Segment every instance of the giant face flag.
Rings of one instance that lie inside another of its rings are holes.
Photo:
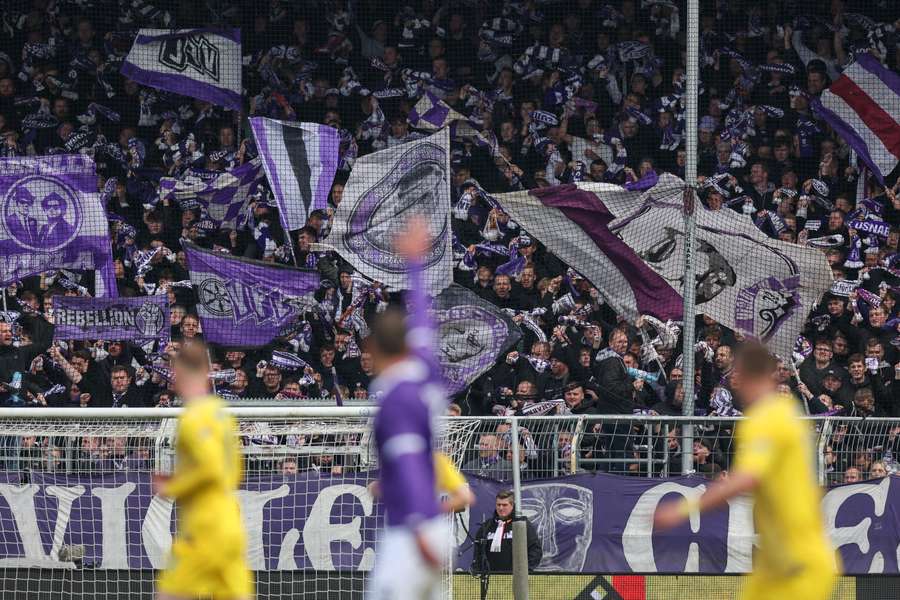
[[[250,122],[266,174],[279,209],[282,224],[287,232],[303,228],[310,212],[326,208],[328,196],[338,166],[340,138],[338,131],[332,127],[317,124],[283,121],[260,117],[252,117]]]
[[[455,284],[444,290],[433,302],[434,320],[439,330],[437,355],[448,392],[453,395],[463,390],[479,376],[493,365],[499,356],[515,344],[522,335],[512,319],[494,305],[482,299],[469,290]]]
[[[160,199],[169,199],[177,201],[196,201],[200,206],[205,216],[212,220],[218,228],[239,229],[246,223],[249,198],[256,193],[258,186],[264,179],[261,160],[257,158],[226,172],[190,171],[181,179],[163,177],[160,181]]]
[[[38,157],[20,157],[0,159],[0,285],[4,286],[32,275],[54,269],[96,270],[96,296],[117,296],[108,221],[99,197],[94,161],[85,155],[54,155]]]
[[[433,241],[423,262],[426,292],[437,294],[452,282],[452,261],[450,219],[450,197],[449,132],[445,129],[428,137],[367,155],[357,160],[344,190],[343,199],[335,214],[332,231],[326,241],[365,276],[395,289],[406,289],[408,282],[406,261],[394,251],[394,241],[402,232],[409,217],[422,217],[426,223]]]
[[[608,475],[597,473],[522,482],[522,513],[534,526],[543,551],[537,571],[588,573],[668,573],[737,574],[751,571],[754,537],[751,501],[743,499],[700,516],[693,529],[686,523],[668,532],[653,532],[653,513],[660,502],[696,495],[707,481],[698,477],[662,479]],[[147,569],[164,567],[175,529],[174,502],[153,495],[147,461],[134,455],[123,470],[111,461],[97,466],[107,472],[90,475],[33,471],[26,485],[15,472],[0,473],[0,559],[20,567],[46,567],[56,561],[58,543],[84,546],[84,565],[96,569]],[[301,570],[361,572],[372,568],[378,532],[383,528],[383,508],[366,489],[377,472],[354,472],[336,476],[309,471],[292,476],[269,475],[246,478],[238,495],[248,536],[247,559],[251,570]],[[879,480],[834,487],[821,500],[826,527],[847,574],[868,574],[877,566],[879,573],[897,575],[900,536],[900,478],[890,476]],[[472,544],[466,543],[465,530],[475,533],[483,521],[493,518],[495,495],[510,484],[469,476],[469,483],[475,494],[476,504],[459,515],[463,527],[456,528],[456,542],[462,549],[457,565],[466,570],[472,563]],[[71,569],[71,563],[58,562],[58,566]]]
[[[241,67],[242,63],[240,29],[187,29],[183,30],[141,29],[138,34],[129,53],[122,65],[121,72],[124,76],[140,84],[207,101],[234,110],[241,110]]]
[[[320,277],[317,271],[299,269],[212,252],[189,243],[184,245],[191,276],[198,301],[197,307],[205,340],[231,346],[262,346],[279,336],[310,308],[316,305],[313,295],[319,286]]]
[[[682,307],[684,245],[683,182],[672,175],[663,175],[656,186],[645,192],[625,190],[618,186],[592,183],[560,186],[496,197],[514,219],[593,283],[613,307],[627,315],[650,314],[662,318],[679,317]],[[789,357],[807,314],[832,284],[832,274],[821,251],[767,238],[750,220],[731,210],[712,211],[702,208],[695,212],[696,237],[695,284],[697,311],[730,328],[761,341],[782,357]]]
[[[169,338],[170,329],[167,296],[163,294],[145,297],[106,299],[58,296],[53,300],[54,339],[71,340],[165,340]]]

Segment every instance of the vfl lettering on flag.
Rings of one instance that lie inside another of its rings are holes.
[[[53,155],[38,157],[17,157],[0,159],[0,285],[5,285],[42,272],[55,269],[96,270],[96,296],[117,296],[108,221],[97,188],[94,161],[85,155]]]
[[[242,109],[242,89],[241,74],[242,56],[239,30],[207,28],[181,30],[141,29],[121,67],[122,75],[140,84],[182,95],[197,98],[234,110]]]
[[[334,225],[328,241],[337,248],[343,257],[367,277],[398,289],[405,289],[407,281],[405,260],[394,251],[394,242],[411,217],[421,217],[427,224],[433,242],[423,260],[427,291],[435,295],[452,282],[449,185],[450,181],[449,152],[449,133],[443,130],[432,136],[368,155],[358,160],[345,188],[344,197],[334,219]]]
[[[115,299],[82,298],[61,296],[55,299],[53,315],[55,324],[54,339],[71,340],[133,340],[168,339],[170,330],[167,298],[164,294],[155,296]]]
[[[208,251],[192,244],[186,244],[185,249],[198,301],[198,313],[203,326],[204,337],[211,342],[237,346],[262,346],[291,329],[302,315],[317,306],[312,294],[319,288],[320,278],[316,271],[298,269],[247,259],[237,258]]]
[[[203,34],[195,34],[182,37],[170,38],[160,41],[159,62],[163,65],[179,72],[183,72],[189,68],[193,69],[196,73],[206,76],[216,82],[220,81],[220,65],[219,61],[220,53],[216,45]]]
[[[250,121],[268,180],[279,209],[279,214],[284,228],[290,231],[303,228],[310,212],[326,208],[328,195],[339,163],[340,134],[333,128],[317,124],[281,121],[255,116]]]
[[[454,284],[443,291],[434,301],[433,319],[438,326],[438,356],[444,381],[449,393],[456,394],[463,390],[495,363],[499,356],[515,344],[522,335],[512,320],[495,306],[485,301],[469,290]]]

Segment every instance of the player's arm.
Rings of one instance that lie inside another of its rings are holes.
[[[201,488],[212,483],[224,480],[226,463],[225,446],[218,433],[218,429],[212,415],[193,415],[182,420],[179,426],[179,446],[183,446],[184,453],[190,463],[186,465],[176,465],[175,475],[163,485],[161,490],[162,494],[177,500],[191,495]]]
[[[461,512],[474,503],[475,497],[462,474],[444,452],[434,452],[435,473],[438,489],[448,495],[442,502],[442,508],[444,512],[451,513]]]
[[[695,511],[701,512],[723,506],[732,498],[754,491],[769,471],[777,458],[777,437],[781,428],[777,422],[770,422],[760,419],[749,419],[741,423],[743,429],[739,441],[739,448],[736,456],[734,469],[729,472],[729,477],[714,484],[698,499],[686,499],[661,505],[657,511],[655,518],[655,526],[661,529],[670,528],[684,521]]]
[[[425,287],[423,264],[431,241],[427,223],[422,218],[413,218],[408,222],[404,233],[394,241],[397,252],[407,261],[408,270],[409,288],[405,296],[409,311],[409,326],[406,338],[408,348],[416,354],[434,364],[434,328],[428,310],[430,304]]]

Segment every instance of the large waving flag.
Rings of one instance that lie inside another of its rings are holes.
[[[406,289],[408,284],[408,268],[404,259],[394,251],[394,242],[411,216],[421,216],[429,226],[432,244],[423,262],[424,277],[428,293],[437,294],[452,282],[452,260],[450,220],[450,195],[449,132],[444,129],[431,136],[376,152],[357,159],[344,191],[343,199],[334,216],[332,232],[325,241],[356,269],[369,278],[396,289]]]
[[[326,208],[328,196],[339,162],[340,137],[337,130],[326,125],[276,120],[263,117],[252,117],[250,122],[265,171],[278,207],[282,223],[286,231],[303,228],[310,212]]]
[[[198,299],[197,309],[202,325],[204,338],[208,341],[225,345],[254,347],[263,346],[291,329],[306,311],[314,309],[317,304],[313,296],[321,281],[317,271],[298,269],[277,264],[236,257],[203,249],[191,243],[184,244],[191,279]]]
[[[610,184],[583,183],[496,195],[496,200],[524,229],[544,243],[548,249],[588,279],[616,311],[633,318],[639,314],[649,314],[662,319],[681,317],[685,228],[684,223],[683,180],[664,174],[657,185],[645,192],[625,190]],[[832,273],[821,251],[768,238],[749,219],[733,211],[699,209],[695,214],[696,233],[695,282],[697,312],[706,314],[718,322],[745,335],[759,339],[781,356],[789,356],[807,315],[832,283]]]
[[[192,170],[181,179],[163,177],[160,181],[160,199],[172,199],[182,204],[196,202],[202,210],[205,216],[214,222],[218,228],[239,229],[247,222],[247,210],[250,197],[256,193],[259,185],[264,179],[260,157],[229,171],[216,172]]]
[[[900,76],[885,67],[869,53],[858,55],[855,62],[844,70],[843,74],[833,82],[829,89],[822,93],[821,98],[813,102],[813,108],[842,137],[847,141],[861,159],[883,184],[886,180],[895,178],[900,155]]]
[[[207,101],[234,110],[241,110],[241,67],[242,63],[240,29],[204,29],[167,30],[163,29],[140,29],[129,53],[122,65],[121,72],[124,76],[140,84]]]
[[[92,159],[83,155],[53,155],[37,157],[0,158],[0,286],[5,286],[29,276],[55,269],[96,270],[95,288],[97,296],[117,297],[108,221],[98,192],[95,165]]]

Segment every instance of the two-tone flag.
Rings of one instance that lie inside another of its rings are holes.
[[[665,173],[656,186],[645,192],[625,190],[612,184],[580,183],[494,196],[508,214],[562,260],[588,279],[615,311],[631,319],[645,313],[661,319],[681,319],[683,310],[685,222],[684,181]],[[733,211],[699,209],[694,214],[696,243],[694,284],[697,313],[704,313],[725,326],[766,343],[781,356],[788,356],[810,310],[831,286],[832,274],[822,252],[767,237],[750,220]]]
[[[851,147],[881,182],[896,179],[898,163],[900,159],[900,76],[884,66],[870,53],[858,54],[855,62],[846,68],[843,72],[820,97],[812,103],[813,108]]]
[[[94,160],[84,155],[53,155],[37,157],[17,157],[0,159],[0,285],[4,286],[29,276],[56,269],[96,270],[95,287],[97,296],[117,297],[117,293],[108,220],[98,192]]]
[[[241,73],[242,63],[240,29],[201,28],[177,30],[155,29],[140,29],[131,49],[121,67],[122,75],[140,84],[186,96],[197,98],[234,110],[241,110]]]
[[[232,346],[256,347],[265,345],[292,330],[307,311],[316,309],[317,303],[313,296],[320,283],[319,273],[314,270],[299,269],[278,264],[237,257],[204,249],[190,243],[183,243],[197,299],[197,310],[201,323],[204,337],[207,341]]]
[[[329,192],[339,163],[340,135],[336,129],[325,125],[277,120],[261,117],[252,117],[250,121],[261,160],[280,214],[281,222],[287,232],[303,228],[311,211],[326,209]]]

